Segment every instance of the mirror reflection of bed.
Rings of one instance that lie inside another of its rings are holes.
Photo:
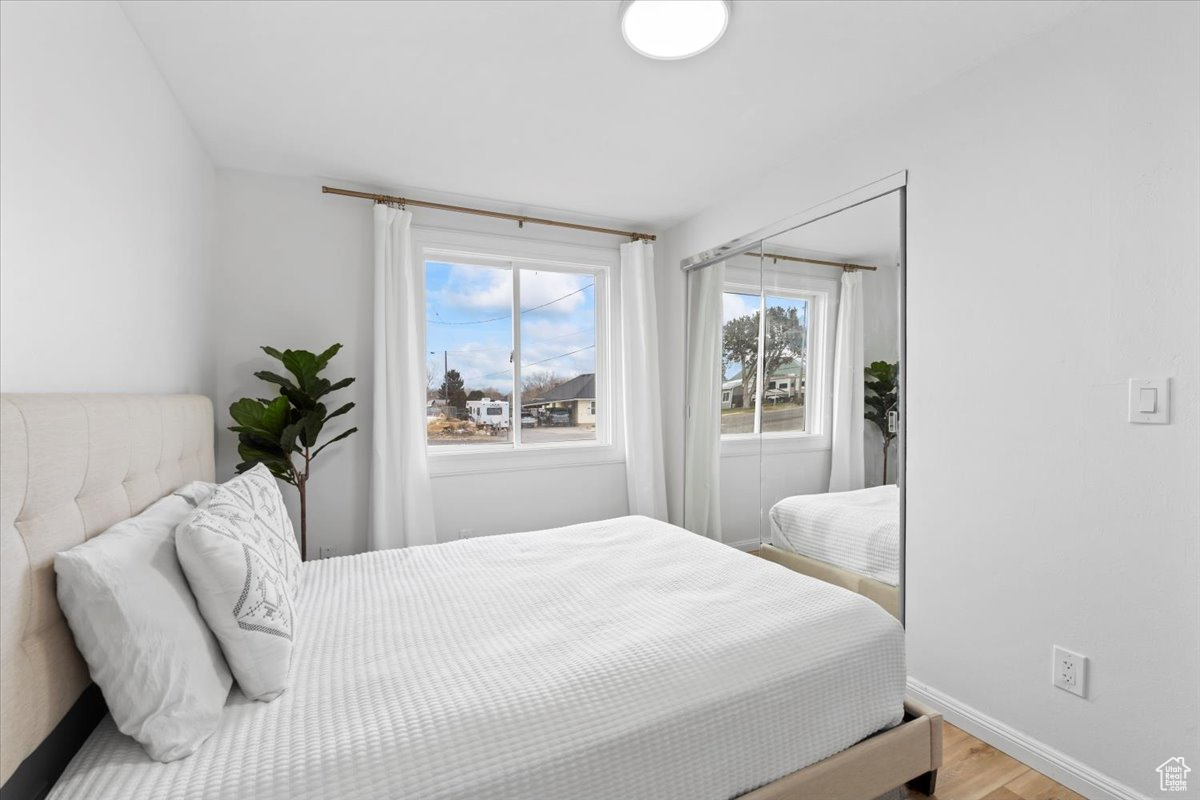
[[[689,405],[694,417],[710,404],[702,396],[715,382],[700,380],[714,349],[719,351],[720,407],[716,425],[688,424],[685,525],[795,570],[866,596],[902,618],[902,538],[901,367],[902,195],[896,191],[756,242],[749,250],[712,266],[689,271]],[[720,314],[720,341],[708,336],[705,305],[710,319]],[[717,468],[706,469],[705,455],[714,449]]]

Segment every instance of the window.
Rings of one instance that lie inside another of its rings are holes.
[[[426,343],[429,356],[427,395],[432,414],[427,420],[427,445],[431,452],[493,452],[606,443],[609,411],[605,332],[607,267],[514,257],[511,253],[464,254],[427,247],[422,249],[425,278]]]
[[[809,294],[756,293],[729,289],[725,291],[722,339],[723,381],[721,389],[721,431],[723,435],[770,433],[800,434],[813,432],[813,412],[807,398],[810,358],[809,335],[815,297]]]

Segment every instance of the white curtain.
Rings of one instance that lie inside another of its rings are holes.
[[[842,276],[835,338],[831,451],[830,493],[864,488],[864,364],[862,275],[857,272],[845,271]]]
[[[720,433],[722,370],[722,346],[724,263],[719,263],[690,274],[688,282],[687,369],[685,440],[685,475],[684,526],[691,531],[717,540],[721,540],[720,471]]]
[[[422,292],[423,276],[412,258],[410,236],[412,212],[377,204],[374,211],[374,366],[372,453],[370,482],[368,544],[372,550],[436,543],[431,486],[425,456],[426,361],[424,355]]]
[[[667,521],[667,502],[664,464],[657,319],[655,295],[653,249],[647,241],[622,244],[620,270],[624,405],[623,409],[629,513]]]

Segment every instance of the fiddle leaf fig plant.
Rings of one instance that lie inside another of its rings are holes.
[[[239,474],[260,463],[264,464],[276,478],[296,487],[299,495],[301,536],[300,547],[302,558],[307,559],[307,487],[313,460],[330,445],[354,434],[359,429],[352,427],[318,444],[324,428],[329,421],[345,414],[356,406],[353,402],[344,403],[331,411],[322,400],[333,392],[350,386],[354,381],[353,377],[332,382],[320,375],[341,348],[341,344],[335,344],[319,354],[303,350],[280,350],[267,346],[260,349],[281,363],[291,377],[264,370],[254,373],[256,377],[278,388],[279,395],[271,399],[242,398],[231,405],[229,410],[235,424],[228,429],[238,434],[238,453],[242,460],[235,469]]]
[[[898,434],[890,419],[891,415],[898,411],[899,390],[899,363],[890,363],[883,361],[875,361],[865,368],[864,417],[875,424],[879,429],[882,437],[883,463],[883,483],[887,484],[887,463],[890,446]]]

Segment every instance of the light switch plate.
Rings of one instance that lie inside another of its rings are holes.
[[[1169,424],[1170,398],[1170,379],[1129,379],[1129,422],[1140,424]]]

